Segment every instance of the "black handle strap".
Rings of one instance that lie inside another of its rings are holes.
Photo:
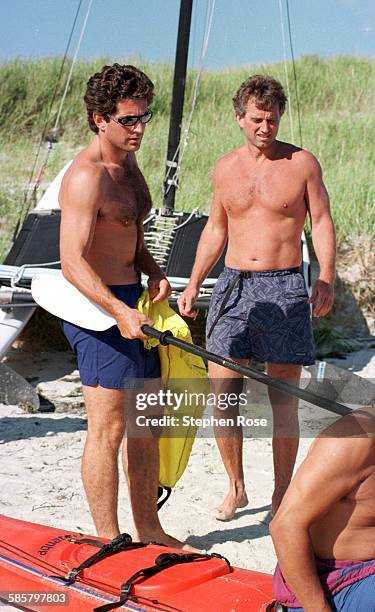
[[[219,558],[223,560],[231,567],[229,561],[224,557],[217,553],[210,554],[192,553],[186,552],[188,553],[161,553],[155,560],[155,565],[140,570],[135,573],[124,583],[120,586],[120,600],[94,608],[94,612],[108,612],[119,607],[128,601],[131,598],[135,597],[131,595],[131,591],[134,584],[139,578],[148,578],[166,569],[175,565],[210,559],[213,558]]]
[[[147,545],[141,542],[137,543],[133,543],[130,535],[124,532],[106,544],[103,544],[98,552],[89,557],[76,568],[74,568],[68,572],[64,578],[67,584],[72,584],[83,570],[91,567],[103,559],[128,549],[142,547]],[[93,544],[93,541],[84,539],[80,540],[77,539],[74,543],[86,543]]]

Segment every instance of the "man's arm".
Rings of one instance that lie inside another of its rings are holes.
[[[334,504],[352,490],[363,478],[369,447],[371,440],[358,438],[318,438],[313,444],[306,458],[298,470],[286,493],[275,517],[270,524],[270,532],[284,579],[297,597],[306,612],[330,612],[330,607],[326,601],[316,569],[314,555],[309,533],[310,526],[328,512]]]
[[[136,338],[147,339],[141,331],[141,326],[145,324],[152,325],[152,321],[137,311],[130,308],[116,298],[89,264],[86,259],[94,233],[102,190],[100,172],[88,166],[69,170],[63,181],[59,196],[61,209],[60,252],[62,271],[66,279],[76,286],[81,293],[111,314],[116,320],[121,333],[124,337],[132,339]]]
[[[128,162],[132,167],[134,173],[138,176],[139,186],[137,191],[139,198],[144,206],[143,211],[140,215],[137,225],[137,248],[135,264],[137,270],[148,276],[148,288],[150,297],[155,304],[167,299],[171,292],[171,288],[166,276],[147,248],[144,239],[144,227],[143,223],[151,208],[151,195],[149,189],[142,173],[138,165],[137,159],[135,153],[128,153]]]
[[[181,314],[185,316],[195,316],[196,312],[192,308],[194,302],[199,294],[201,284],[217,261],[223,251],[226,242],[228,229],[227,215],[221,203],[220,182],[220,172],[221,160],[216,165],[213,175],[213,198],[209,217],[205,227],[201,235],[197,250],[195,261],[188,286],[178,300],[179,309]]]
[[[136,265],[138,270],[148,276],[148,286],[150,298],[152,299],[153,303],[158,303],[168,298],[171,292],[171,288],[169,283],[165,274],[146,247],[144,240],[143,219],[138,223],[138,243]]]
[[[306,187],[306,199],[311,225],[312,240],[315,252],[320,268],[319,278],[314,285],[310,301],[313,305],[313,316],[319,317],[325,315],[331,310],[333,303],[333,296],[335,273],[335,259],[336,249],[335,230],[330,211],[329,197],[323,181],[321,168],[314,156],[309,153],[304,152],[309,169]]]

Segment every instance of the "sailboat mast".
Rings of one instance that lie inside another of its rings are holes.
[[[166,167],[163,185],[163,214],[171,213],[174,209],[176,185],[176,178],[178,163],[178,147],[180,139],[184,100],[186,76],[192,9],[193,0],[181,0],[175,61],[173,87],[170,120],[168,143]]]

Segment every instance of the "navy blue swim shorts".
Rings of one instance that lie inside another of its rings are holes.
[[[257,272],[245,272],[225,267],[214,289],[208,314],[206,330],[206,349],[225,357],[248,359],[279,364],[291,364],[312,365],[315,360],[315,351],[307,292],[303,275],[298,268]]]
[[[63,320],[62,325],[64,333],[76,355],[82,384],[89,386],[99,385],[106,388],[117,389],[133,388],[138,386],[139,379],[160,377],[160,365],[157,348],[149,350],[144,348],[142,340],[129,340],[122,337],[116,325],[104,331],[95,331],[82,328],[67,322]],[[108,288],[122,301],[130,307],[134,308],[142,292],[142,287],[140,283],[124,285],[112,285]]]

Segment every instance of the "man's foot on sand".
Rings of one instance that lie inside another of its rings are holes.
[[[229,493],[222,504],[218,507],[215,516],[216,520],[223,521],[229,521],[233,519],[235,515],[237,509],[246,507],[248,504],[248,499],[245,491],[244,493],[239,496],[235,497]]]
[[[161,544],[173,548],[188,552],[200,553],[204,554],[206,551],[197,549],[161,531],[161,532],[138,534],[133,538],[133,541],[140,541],[144,543],[148,543]]]

